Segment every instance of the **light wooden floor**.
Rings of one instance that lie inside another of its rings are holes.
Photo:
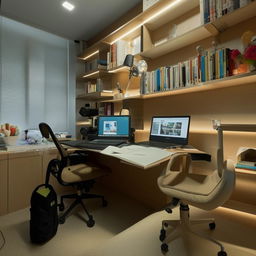
[[[148,208],[143,205],[120,194],[109,191],[104,191],[110,205],[106,208],[101,208],[100,203],[96,201],[90,203],[88,207],[93,215],[97,225],[89,229],[81,219],[80,212],[69,217],[64,225],[60,225],[56,236],[50,241],[43,246],[32,245],[29,241],[29,209],[22,210],[5,216],[0,217],[0,229],[4,234],[6,241],[4,248],[0,251],[0,255],[9,256],[25,256],[29,255],[34,256],[52,255],[57,256],[123,256],[158,256],[162,255],[160,251],[159,231],[162,219],[174,219],[178,217],[178,209],[175,209],[173,214],[168,214],[163,211],[154,213]],[[217,227],[212,236],[223,242],[226,247],[229,256],[249,256],[256,255],[256,216],[252,214],[248,214],[235,211],[224,208],[219,208],[212,212],[207,212],[191,207],[191,218],[202,218],[215,216]],[[183,239],[178,239],[170,245],[170,251],[165,255],[180,256],[195,256],[203,255],[208,256],[217,255],[219,248],[212,244],[194,236],[190,236]],[[197,229],[210,234],[207,227],[200,225]],[[0,247],[2,243],[2,239],[0,236]]]

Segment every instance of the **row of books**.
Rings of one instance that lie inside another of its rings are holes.
[[[85,71],[86,73],[92,71],[99,69],[101,69],[106,70],[107,68],[107,60],[97,59],[93,59],[93,60],[86,62],[85,63]]]
[[[256,162],[254,161],[238,161],[235,167],[239,169],[243,169],[254,170],[256,171]]]
[[[245,6],[255,0],[201,0],[201,1],[200,5],[202,10],[201,13],[204,24],[215,20],[220,17],[237,9]]]
[[[201,82],[205,82],[210,80],[219,79],[232,75],[234,67],[234,63],[231,58],[231,50],[227,48],[212,50],[207,51],[203,54],[183,62],[180,62],[176,65],[164,67],[159,68],[151,72],[147,72],[142,76],[140,89],[142,94],[164,91],[170,90],[183,87],[188,87],[196,85]]]
[[[135,55],[141,52],[141,36],[135,37],[132,41],[120,40],[110,46],[110,50],[107,54],[107,68],[110,69],[123,65],[123,63],[127,54],[130,54]]]
[[[99,77],[96,81],[96,83],[94,82],[89,81],[85,83],[85,91],[86,95],[88,93],[98,92],[102,91],[103,85],[103,83],[101,79]]]

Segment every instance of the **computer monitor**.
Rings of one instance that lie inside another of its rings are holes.
[[[167,142],[171,144],[186,145],[188,144],[188,138],[190,122],[190,116],[156,116],[152,118],[150,134],[150,140],[157,141]]]
[[[127,140],[130,136],[130,116],[99,116],[98,119],[98,137],[108,137],[115,138],[113,137],[122,138],[127,138]]]

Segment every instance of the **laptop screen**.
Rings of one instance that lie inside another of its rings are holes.
[[[130,116],[99,116],[98,119],[98,137],[111,137],[111,138],[115,137],[122,138],[129,138],[130,134]]]
[[[184,145],[188,144],[188,139],[190,120],[190,116],[163,116],[161,117],[152,117],[151,127],[150,134],[150,140],[157,141],[166,142],[174,144]]]

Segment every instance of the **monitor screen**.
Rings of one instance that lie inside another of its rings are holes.
[[[127,139],[130,135],[130,116],[99,116],[98,119],[98,136],[103,137],[127,137]]]
[[[164,141],[172,143],[181,144],[183,145],[188,143],[188,138],[190,121],[190,117],[188,116],[163,116],[161,117],[153,117],[152,119],[150,135],[150,139],[153,140]]]

